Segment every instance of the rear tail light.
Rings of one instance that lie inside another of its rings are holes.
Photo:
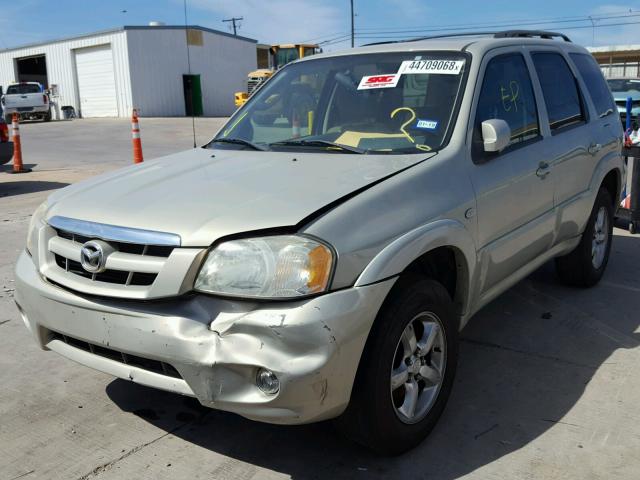
[[[43,100],[44,104],[47,104],[48,102],[48,98],[46,94],[43,94]]]
[[[9,138],[8,127],[6,123],[2,122],[1,124],[0,122],[0,142],[8,142]]]

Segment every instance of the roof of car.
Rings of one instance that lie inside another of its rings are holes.
[[[566,37],[543,38],[538,35],[547,33],[556,36],[563,35],[551,32],[521,31],[513,31],[522,35],[507,36],[508,32],[489,32],[454,34],[447,36],[430,37],[412,40],[374,43],[351,49],[327,53],[306,57],[300,61],[329,57],[359,54],[432,50],[451,51],[467,51],[480,54],[497,47],[521,45],[532,45],[547,46],[552,45],[566,50],[588,52],[584,48],[573,43]],[[531,32],[532,36],[526,36],[523,32]]]

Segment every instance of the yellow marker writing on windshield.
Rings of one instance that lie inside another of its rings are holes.
[[[430,151],[432,147],[426,146],[428,145],[417,144],[412,136],[406,131],[406,127],[412,123],[416,119],[416,115],[414,110],[408,107],[399,107],[392,111],[390,115],[391,118],[394,118],[397,113],[401,111],[407,111],[412,115],[406,122],[401,125],[400,130],[410,142],[414,144],[417,149],[425,151]]]

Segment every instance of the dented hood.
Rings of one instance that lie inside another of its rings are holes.
[[[434,155],[373,155],[285,152],[258,152],[242,150],[215,150],[198,148],[129,167],[80,182],[54,193],[49,199],[47,218],[56,215],[95,222],[179,234],[183,246],[207,246],[220,237],[242,232],[277,227],[293,226],[328,204]]]

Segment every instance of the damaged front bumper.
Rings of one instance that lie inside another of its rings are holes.
[[[305,300],[292,302],[249,302],[198,295],[148,302],[81,296],[50,283],[40,275],[27,253],[23,251],[17,263],[15,300],[26,325],[41,346],[98,370],[145,385],[196,397],[205,406],[237,413],[248,418],[273,423],[292,424],[313,422],[337,416],[346,408],[362,351],[371,326],[380,307],[395,279],[357,288],[350,288]],[[276,373],[280,383],[280,391],[270,396],[256,386],[256,373],[262,367]]]

